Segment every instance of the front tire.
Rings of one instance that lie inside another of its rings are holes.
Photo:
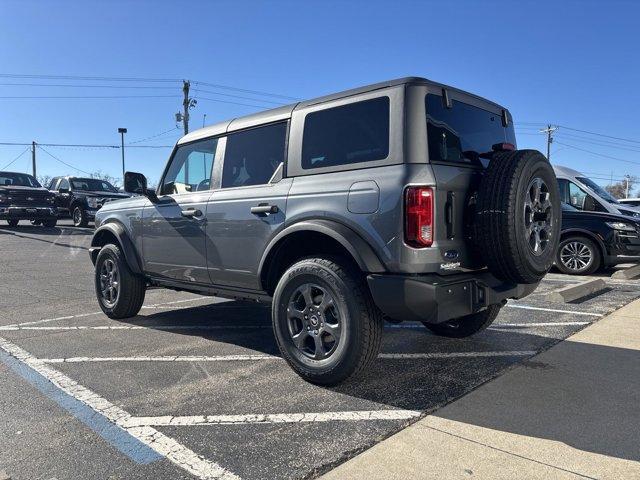
[[[602,256],[598,247],[595,243],[586,237],[578,236],[573,236],[563,239],[560,243],[556,257],[556,266],[563,274],[578,275],[589,275],[595,272],[600,268],[602,261]]]
[[[272,317],[275,336],[282,356],[296,373],[309,382],[322,385],[335,385],[362,373],[376,358],[380,348],[383,325],[382,315],[375,306],[364,280],[358,271],[338,257],[304,259],[291,266],[282,276],[275,291],[272,306]]]
[[[44,227],[51,228],[55,227],[57,224],[57,218],[53,218],[55,219],[50,219],[42,221],[41,223]]]
[[[18,225],[19,221],[20,220],[13,219],[9,219],[11,220],[7,220],[8,225],[13,228],[14,228]]]
[[[475,334],[489,327],[493,323],[503,305],[491,305],[485,310],[441,323],[437,324],[430,324],[423,322],[424,326],[436,335],[452,338],[464,338]]]
[[[75,227],[87,227],[88,223],[88,219],[85,210],[81,206],[77,206],[73,209],[72,216],[73,223]]]
[[[113,244],[108,244],[101,248],[96,260],[95,269],[95,290],[100,307],[109,318],[116,319],[122,319],[132,317],[138,314],[144,301],[146,288],[145,281],[140,277],[133,274],[127,264],[119,247]]]

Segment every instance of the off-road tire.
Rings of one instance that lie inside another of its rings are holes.
[[[464,338],[475,334],[485,329],[490,326],[497,316],[502,306],[498,304],[489,306],[485,310],[442,323],[436,324],[430,324],[423,322],[424,326],[431,331],[435,335],[453,338]]]
[[[561,224],[561,214],[560,197],[556,178],[552,167],[548,161],[540,152],[533,150],[496,152],[483,176],[479,187],[474,230],[474,238],[490,271],[498,278],[510,283],[531,284],[539,282],[552,266],[555,259]],[[529,243],[530,239],[525,218],[526,200],[531,184],[536,179],[542,180],[547,191],[550,203],[548,231],[544,231],[547,241],[536,255]]]
[[[72,211],[72,220],[75,227],[88,227],[88,219],[85,211],[80,205],[76,205]]]
[[[328,386],[337,384],[353,378],[362,373],[375,359],[379,351],[383,329],[383,322],[381,313],[374,303],[361,272],[339,257],[328,256],[324,257],[302,259],[287,269],[280,279],[274,293],[272,305],[272,316],[274,332],[281,354],[295,372],[308,382]],[[305,356],[295,345],[290,332],[287,313],[291,297],[297,289],[307,284],[315,284],[326,290],[332,295],[340,315],[342,331],[335,350],[328,358],[317,360]]]
[[[599,270],[602,263],[602,255],[598,246],[590,239],[584,236],[570,236],[562,240],[559,245],[556,257],[556,266],[562,273],[572,275],[589,275]],[[589,251],[590,258],[585,268],[572,269],[564,264],[561,257],[564,247],[575,242],[580,245],[584,245]]]
[[[132,273],[128,266],[120,249],[117,245],[112,244],[108,244],[101,248],[96,260],[94,280],[97,299],[100,306],[103,311],[109,318],[116,319],[130,318],[138,314],[143,304],[146,291],[146,283],[142,278]],[[106,260],[111,260],[117,268],[119,279],[119,293],[114,305],[108,305],[104,299],[101,292],[100,275],[103,264]]]
[[[57,224],[57,220],[55,217],[54,219],[50,219],[41,221],[40,224],[42,224],[44,227],[51,228],[55,227]]]
[[[13,228],[14,228],[19,224],[19,220],[13,219],[9,219],[11,220],[7,220],[8,225]]]

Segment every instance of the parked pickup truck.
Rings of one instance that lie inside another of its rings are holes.
[[[103,311],[113,319],[136,316],[149,286],[271,303],[274,334],[284,360],[307,381],[327,385],[336,384],[362,372],[377,357],[383,331],[383,319],[421,321],[436,335],[465,338],[489,326],[508,298],[521,298],[531,293],[554,262],[561,220],[558,184],[550,162],[536,150],[517,150],[511,114],[504,107],[469,93],[421,78],[403,78],[339,93],[224,122],[189,133],[177,142],[156,190],[150,190],[143,174],[126,172],[125,190],[142,196],[104,205],[96,214],[96,229],[89,254],[95,266],[96,296]]]
[[[0,219],[6,220],[11,227],[17,226],[20,220],[28,220],[35,224],[41,224],[47,227],[54,227],[57,222],[57,211],[54,197],[47,189],[43,188],[33,176],[24,173],[0,171]]]

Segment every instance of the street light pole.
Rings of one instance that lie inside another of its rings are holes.
[[[122,162],[122,166],[123,184],[124,186],[125,166],[125,162],[124,141],[124,134],[127,133],[127,128],[118,128],[118,133],[122,134],[121,135],[121,146]]]

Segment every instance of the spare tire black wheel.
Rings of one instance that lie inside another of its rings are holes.
[[[540,152],[533,150],[495,152],[480,183],[476,212],[475,237],[490,271],[498,278],[511,283],[531,284],[539,282],[553,264],[558,246],[561,223],[561,209],[558,185],[552,166]]]

